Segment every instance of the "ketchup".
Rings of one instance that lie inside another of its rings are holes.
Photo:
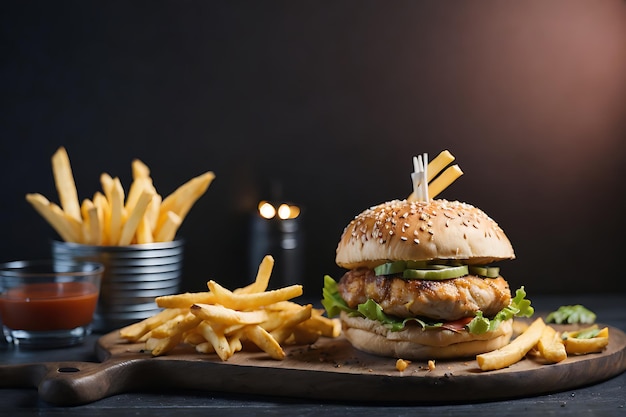
[[[98,299],[98,289],[94,284],[87,282],[66,282],[64,283],[47,283],[27,284],[7,290],[0,297],[0,316],[4,325],[14,330],[42,331],[71,329],[91,323]]]

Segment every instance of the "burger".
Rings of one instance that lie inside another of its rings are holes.
[[[346,339],[357,349],[381,356],[418,360],[463,358],[494,350],[507,344],[512,336],[512,323],[515,316],[532,316],[533,310],[522,286],[513,296],[507,282],[500,273],[499,262],[516,258],[511,243],[499,225],[483,211],[467,203],[438,199],[411,201],[407,199],[389,201],[367,209],[355,217],[344,230],[336,250],[336,264],[348,270],[338,282],[329,276],[324,277],[323,304],[330,318],[339,316]]]

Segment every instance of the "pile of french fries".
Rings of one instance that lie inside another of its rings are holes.
[[[508,344],[494,351],[477,355],[476,359],[481,370],[485,371],[501,369],[512,365],[522,359],[527,355],[531,355],[540,359],[547,363],[557,363],[563,361],[570,355],[581,355],[591,353],[600,352],[608,346],[609,338],[608,328],[601,329],[595,337],[584,339],[575,338],[580,331],[561,333],[545,323],[542,318],[537,318],[518,336]]]
[[[204,194],[215,177],[214,173],[209,171],[186,182],[165,198],[158,193],[153,183],[148,166],[138,159],[132,161],[132,182],[127,196],[118,176],[114,178],[106,173],[101,174],[100,180],[103,190],[95,193],[92,199],[86,198],[80,204],[68,154],[65,148],[61,147],[52,156],[52,169],[60,205],[55,204],[39,193],[26,194],[26,199],[34,208],[54,229],[64,241],[94,245],[122,246],[137,244],[172,241],[184,219],[195,202]]]
[[[322,315],[325,310],[312,308],[312,304],[302,305],[290,300],[303,294],[302,285],[292,285],[273,290],[267,290],[274,263],[273,256],[267,255],[260,264],[255,281],[247,286],[230,291],[213,280],[207,282],[208,292],[186,293],[157,297],[155,301],[163,310],[155,315],[121,329],[119,333],[121,338],[134,343],[145,343],[145,350],[156,356],[166,354],[181,343],[194,346],[196,351],[202,353],[216,353],[221,360],[226,361],[241,349],[260,349],[277,361],[285,358],[284,345],[312,344],[320,337],[338,337],[341,332],[341,325],[338,319],[330,319]]]

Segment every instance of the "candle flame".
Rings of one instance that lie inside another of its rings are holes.
[[[276,210],[273,205],[272,205],[268,202],[264,201],[259,204],[258,209],[261,216],[267,219],[269,219],[273,218],[276,214]]]
[[[271,203],[267,201],[261,201],[258,206],[259,213],[262,217],[268,219],[273,219],[277,214],[279,218],[283,220],[288,219],[294,219],[300,215],[300,209],[298,206],[290,205],[286,203],[282,203],[277,210]]]

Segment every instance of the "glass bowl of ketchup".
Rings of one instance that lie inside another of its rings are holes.
[[[54,348],[74,345],[82,343],[85,337],[90,334],[93,319],[97,304],[104,267],[97,262],[61,262],[50,260],[37,260],[33,261],[16,261],[0,264],[0,315],[4,336],[9,343],[28,348]]]

